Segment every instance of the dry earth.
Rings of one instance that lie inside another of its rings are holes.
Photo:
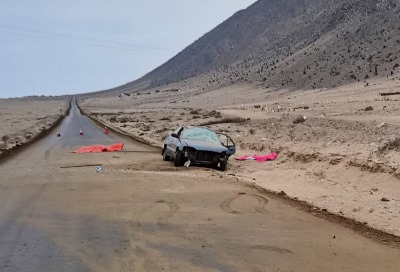
[[[391,79],[380,79],[348,85],[335,89],[302,90],[302,91],[268,90],[245,85],[236,85],[211,91],[203,91],[199,89],[180,89],[171,85],[166,88],[154,89],[130,96],[101,98],[88,98],[81,101],[80,105],[87,114],[111,127],[127,132],[149,143],[161,147],[163,138],[171,130],[182,124],[207,126],[232,136],[238,147],[237,156],[247,154],[264,154],[274,150],[281,151],[278,159],[273,162],[259,163],[252,161],[239,162],[232,158],[228,170],[224,175],[233,175],[243,180],[265,188],[297,199],[306,201],[319,209],[351,218],[392,234],[400,235],[400,189],[399,148],[400,108],[397,96],[392,96],[387,100],[383,100],[379,93],[398,91],[400,87],[400,81]],[[295,123],[300,116],[307,116],[306,122]]]
[[[69,98],[65,97],[49,98],[33,98],[13,99],[0,99],[0,155],[6,150],[8,150],[14,147],[28,142],[35,138],[36,136],[52,127],[58,120],[61,116],[65,114],[69,104]]]

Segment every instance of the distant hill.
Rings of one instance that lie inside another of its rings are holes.
[[[164,64],[137,80],[109,91],[131,91],[160,86],[200,76],[205,79],[209,88],[243,82],[265,87],[290,88],[294,89],[331,87],[356,81],[361,81],[374,77],[394,77],[400,73],[400,0],[260,0],[244,10],[240,11],[186,48],[181,52]]]

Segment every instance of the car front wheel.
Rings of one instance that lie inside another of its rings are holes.
[[[183,152],[179,150],[177,150],[175,154],[174,163],[176,167],[182,166],[183,164]]]
[[[220,162],[219,165],[219,170],[224,171],[227,169],[227,162],[228,164],[227,160],[224,160]]]

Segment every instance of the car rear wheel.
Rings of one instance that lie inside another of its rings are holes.
[[[183,164],[183,155],[182,151],[178,150],[177,150],[175,154],[174,163],[176,167],[182,166]]]
[[[162,153],[163,157],[164,162],[165,161],[169,161],[171,159],[170,156],[167,155],[167,148],[166,145],[163,149]]]

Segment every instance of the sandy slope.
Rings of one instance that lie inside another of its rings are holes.
[[[182,124],[206,125],[220,132],[226,132],[232,136],[238,147],[237,155],[267,153],[273,150],[280,150],[280,155],[277,161],[264,163],[240,162],[231,159],[227,175],[234,175],[247,181],[277,192],[283,191],[291,197],[306,201],[322,209],[364,222],[373,227],[400,236],[400,182],[399,157],[396,138],[400,127],[400,110],[397,96],[393,96],[387,101],[383,101],[379,93],[395,91],[400,88],[400,81],[396,80],[370,81],[367,87],[363,82],[330,90],[310,90],[293,92],[281,91],[274,91],[242,85],[236,85],[212,91],[203,91],[199,89],[182,89],[178,92],[175,86],[150,90],[138,95],[127,97],[92,98],[81,102],[83,109],[92,116],[112,126],[128,132],[158,146],[162,146],[162,140],[168,131]],[[302,123],[293,123],[300,116],[306,116],[307,120]],[[372,106],[374,110],[366,111],[367,106]],[[278,112],[278,104],[282,111]]]
[[[0,99],[0,151],[6,149],[12,148],[16,145],[26,143],[32,139],[42,131],[47,129],[52,126],[61,115],[64,115],[69,103],[69,99],[65,97],[59,98],[41,98],[7,99]]]

